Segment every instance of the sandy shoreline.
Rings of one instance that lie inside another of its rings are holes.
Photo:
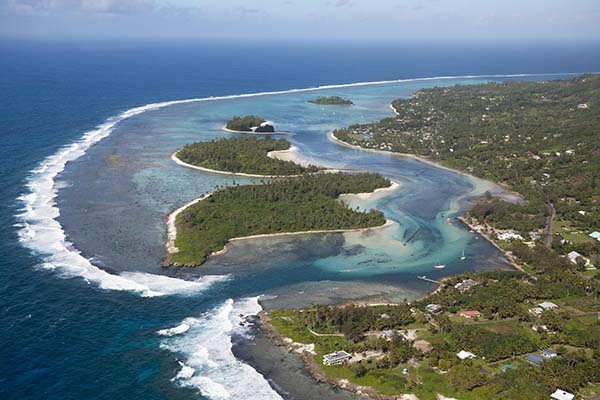
[[[347,147],[359,150],[386,154],[413,159],[432,166],[441,169],[462,175],[467,177],[470,179],[477,179],[486,182],[492,187],[497,188],[499,193],[495,196],[512,203],[517,203],[524,202],[524,200],[520,194],[502,186],[501,184],[485,179],[474,176],[463,171],[448,167],[443,165],[438,162],[419,156],[413,154],[396,152],[385,150],[366,148],[356,145],[352,145],[337,138],[332,131],[328,133],[328,138],[335,143]]]
[[[179,165],[189,168],[205,172],[213,173],[232,176],[252,177],[257,178],[276,178],[297,177],[302,175],[265,175],[242,173],[237,173],[225,171],[211,169],[190,164],[183,161],[176,156],[178,152],[174,152],[171,157],[172,160]],[[269,152],[268,154],[268,155],[273,152]],[[271,158],[277,158],[276,156]]]
[[[378,229],[384,229],[394,224],[394,221],[387,219],[383,225],[373,227],[330,230],[318,230],[261,234],[232,238],[228,240],[228,243],[238,241],[261,238],[284,236],[292,236],[308,234],[340,233],[353,232],[366,232]],[[209,197],[214,193],[209,193],[202,197],[193,200],[177,209],[168,215],[166,223],[166,233],[167,241],[165,245],[168,255],[177,253],[179,250],[175,245],[175,241],[177,236],[176,219],[179,214],[189,207]],[[357,195],[366,196],[378,194],[387,191],[392,191],[398,188],[399,184],[392,181],[392,185],[386,188],[379,188],[370,193],[350,194],[342,194],[345,195]],[[223,249],[212,253],[211,256],[225,254],[228,250],[226,243]]]
[[[294,135],[294,133],[290,131],[284,131],[264,132],[244,131],[240,131],[229,129],[228,129],[225,124],[221,129],[224,131],[231,133],[249,134],[254,135]]]
[[[499,247],[491,237],[484,232],[476,230],[474,226],[464,217],[461,216],[456,218],[463,223],[486,240],[491,244],[498,250],[503,253],[512,266],[516,269],[530,276],[532,276],[522,268],[523,267],[516,262],[513,256],[506,251]],[[532,278],[537,279],[533,275]]]

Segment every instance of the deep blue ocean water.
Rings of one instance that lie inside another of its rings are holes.
[[[15,216],[23,204],[16,199],[26,191],[26,180],[41,161],[108,118],[130,108],[160,101],[310,87],[319,85],[436,76],[529,73],[551,73],[600,71],[600,45],[596,43],[503,43],[431,44],[275,42],[271,43],[193,42],[166,43],[46,42],[0,42],[0,171],[0,219],[2,226],[0,241],[0,398],[39,399],[199,398],[196,387],[183,388],[170,380],[181,370],[176,358],[164,346],[176,349],[189,343],[166,343],[156,336],[156,330],[175,325],[189,316],[199,316],[207,310],[216,310],[202,320],[218,319],[225,306],[213,299],[237,294],[224,283],[211,286],[203,299],[192,297],[144,298],[126,292],[102,290],[79,279],[61,279],[56,273],[39,267],[40,258],[19,245]],[[243,376],[244,365],[234,365],[232,376]],[[210,329],[199,324],[198,341]],[[239,293],[252,293],[252,287],[244,287]]]

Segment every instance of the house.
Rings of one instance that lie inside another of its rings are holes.
[[[536,324],[532,325],[532,330],[539,333],[540,332],[547,332],[548,330],[547,326],[545,325],[539,325]]]
[[[442,308],[441,305],[437,304],[428,304],[426,307],[426,311],[431,313],[434,314],[435,314],[441,311]]]
[[[573,400],[575,399],[575,395],[557,388],[556,391],[550,395],[550,398],[554,400]]]
[[[590,232],[589,236],[599,241],[600,241],[600,232],[596,231],[595,231],[591,233]]]
[[[532,364],[537,366],[541,366],[544,362],[545,361],[543,357],[537,354],[531,354],[526,357],[526,361],[530,362]]]
[[[543,357],[549,359],[557,356],[557,353],[551,349],[546,349],[541,352],[541,353]]]
[[[344,351],[336,351],[336,352],[324,355],[323,358],[323,365],[329,366],[342,364],[344,362],[349,361],[352,357],[350,354]]]
[[[466,279],[461,282],[455,285],[454,288],[458,290],[462,293],[479,284],[475,281],[471,279]]]
[[[585,103],[580,103],[582,104],[578,104],[577,107],[579,109],[589,109],[589,104]]]
[[[585,210],[581,210],[577,212],[579,213],[579,214],[583,216],[585,216],[587,212]]]
[[[462,350],[458,353],[457,352],[457,357],[462,360],[469,359],[476,359],[477,357],[475,354]]]
[[[518,368],[510,364],[504,364],[501,368],[503,372],[505,372],[509,370],[515,370]]]
[[[505,241],[518,240],[523,240],[523,238],[520,234],[516,233],[513,231],[507,231],[499,234],[498,235],[498,239],[501,240]]]
[[[460,315],[466,318],[472,319],[473,318],[477,318],[481,316],[481,314],[479,311],[473,310],[470,310],[466,311],[462,311],[461,310]]]
[[[433,350],[433,346],[428,341],[424,340],[415,340],[417,341],[413,342],[413,347],[417,348],[419,350],[424,353],[427,353]]]
[[[539,307],[534,307],[536,308],[530,308],[528,311],[531,315],[535,317],[539,317],[542,315],[544,310],[543,309]]]
[[[382,336],[387,340],[392,340],[392,339],[394,336],[395,335],[393,330],[383,330],[382,332]]]
[[[592,265],[589,259],[585,257],[581,254],[576,251],[570,251],[572,252],[568,253],[567,257],[572,263],[577,264],[579,259],[581,258],[585,263],[586,268],[587,267]]]
[[[539,304],[539,306],[544,310],[548,310],[557,309],[560,307],[554,303],[546,301]]]

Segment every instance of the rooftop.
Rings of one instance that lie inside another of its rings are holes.
[[[541,366],[544,362],[545,361],[543,357],[537,354],[531,354],[526,357],[526,361],[538,366]]]
[[[556,389],[556,391],[550,395],[551,399],[560,400],[573,400],[575,397],[575,395],[560,389]]]

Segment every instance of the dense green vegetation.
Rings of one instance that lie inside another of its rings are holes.
[[[175,244],[180,252],[171,255],[169,260],[173,263],[197,265],[203,263],[210,254],[223,249],[224,245],[232,238],[261,234],[318,230],[340,230],[381,226],[386,222],[382,212],[374,210],[360,212],[349,208],[337,199],[340,194],[370,192],[378,188],[389,187],[392,183],[381,175],[372,173],[350,174],[335,173],[337,174],[317,174],[272,181],[260,184],[230,187],[219,190],[206,199],[188,208],[177,216],[177,238]]]
[[[372,124],[356,125],[335,131],[335,137],[350,144],[375,149],[415,154],[506,185],[519,192],[525,201],[518,205],[488,196],[476,200],[466,220],[510,255],[524,271],[498,271],[451,277],[445,280],[438,291],[413,304],[409,314],[406,305],[398,305],[397,310],[370,308],[337,307],[278,311],[289,316],[285,323],[273,318],[273,324],[295,340],[316,345],[318,363],[323,352],[343,349],[357,354],[368,349],[383,354],[340,366],[323,368],[328,375],[371,386],[385,394],[415,393],[421,399],[435,399],[437,394],[464,399],[546,399],[557,388],[592,397],[600,393],[600,276],[581,259],[571,262],[564,255],[576,250],[600,268],[600,243],[587,236],[591,231],[600,230],[600,109],[600,76],[586,75],[569,81],[497,83],[421,90],[413,97],[392,102],[399,115]],[[417,329],[417,339],[426,341],[434,348],[422,354],[416,341],[394,339],[385,342],[375,333],[386,328],[397,330]],[[526,356],[551,347],[559,354],[538,367],[525,361]],[[338,335],[335,348],[318,345],[323,338],[310,334],[306,327]],[[551,301],[560,307],[546,310],[538,316],[531,310],[544,301]],[[476,285],[462,291],[454,286],[466,278],[476,280]],[[480,311],[481,317],[469,320],[459,314],[466,309]],[[461,360],[456,356],[461,349],[476,354],[476,360]],[[427,304],[436,304],[442,309],[436,315],[427,311]],[[501,234],[510,232],[522,236],[501,241]],[[402,368],[408,368],[408,374],[398,375]],[[516,369],[502,370],[504,363]]]
[[[242,137],[228,138],[191,144],[186,146],[177,152],[177,157],[184,162],[197,166],[227,172],[263,175],[296,175],[317,172],[320,168],[313,166],[304,167],[293,162],[280,160],[268,156],[268,152],[290,149],[290,143],[285,139],[274,139],[269,136],[261,139],[252,136],[248,137]]]
[[[252,115],[247,115],[242,117],[238,116],[233,117],[228,123],[227,121],[226,128],[234,131],[247,132],[273,132],[275,131],[274,127],[270,124],[264,124],[268,121],[260,117]]]
[[[556,239],[549,244],[560,256],[574,250],[589,258],[595,258],[600,252],[600,242],[588,237],[589,232],[600,230],[600,89],[600,75],[585,75],[574,79],[562,81],[493,83],[428,89],[417,92],[413,98],[394,100],[393,105],[399,115],[372,124],[356,125],[335,131],[336,138],[354,145],[423,156],[469,173],[507,185],[524,196],[527,204],[515,205],[492,199],[475,206],[471,214],[480,222],[484,222],[496,229],[513,229],[527,239],[532,231],[541,234],[551,210],[555,210],[551,233]]]
[[[535,279],[524,273],[509,271],[498,271],[452,277],[445,281],[439,291],[411,304],[364,307],[313,306],[303,310],[278,310],[270,312],[271,322],[283,335],[301,343],[315,343],[315,360],[320,364],[324,354],[342,349],[355,355],[368,354],[372,356],[339,366],[321,368],[328,376],[348,379],[357,384],[367,384],[386,394],[415,393],[422,399],[435,399],[437,393],[462,399],[546,399],[558,387],[575,393],[585,388],[588,382],[600,383],[600,323],[595,312],[586,312],[573,307],[574,299],[596,301],[600,288],[594,293],[576,286],[558,284],[542,277]],[[540,367],[527,363],[524,357],[547,348],[554,348],[559,355]],[[526,311],[540,302],[550,300],[560,305],[558,310],[545,312],[539,319]],[[459,310],[478,309],[484,316],[478,320],[469,320],[458,315]],[[462,293],[453,286],[466,278],[475,279],[478,285]],[[456,356],[461,349],[478,355],[476,360],[461,360]],[[425,307],[432,303],[442,305],[442,312],[430,315]],[[409,341],[398,333],[414,329],[418,337]],[[416,344],[425,339],[433,349],[424,353]],[[515,371],[500,369],[505,363],[517,367]],[[533,325],[546,327],[548,331],[531,329]],[[391,330],[391,337],[381,335],[384,330]],[[409,374],[400,374],[405,367]]]
[[[309,101],[310,103],[322,105],[353,105],[353,102],[351,100],[345,99],[339,96],[322,96]]]

